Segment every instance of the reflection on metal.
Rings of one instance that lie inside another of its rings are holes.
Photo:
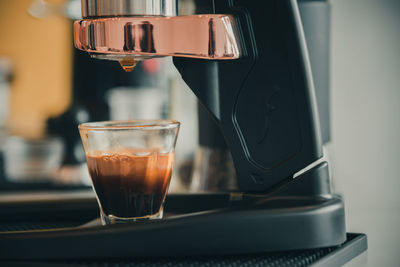
[[[82,0],[82,18],[100,17],[121,16],[177,16],[177,0]]]
[[[229,15],[214,14],[210,15],[201,15],[166,17],[122,17],[87,19],[74,22],[75,40],[75,47],[93,54],[98,58],[114,60],[120,60],[128,58],[133,58],[137,60],[150,57],[159,56],[172,56],[211,59],[236,59],[240,57],[240,50],[239,40],[234,18]]]

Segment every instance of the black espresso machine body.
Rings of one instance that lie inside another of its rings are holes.
[[[215,13],[234,14],[241,34],[243,56],[237,60],[215,61],[174,57],[174,62],[185,81],[207,109],[211,112],[219,125],[230,149],[237,172],[239,188],[241,192],[263,193],[285,180],[293,178],[294,174],[322,157],[322,148],[314,89],[306,45],[299,12],[295,1],[263,1],[263,5],[254,1],[215,1]],[[211,78],[218,79],[217,86],[209,86],[211,72],[218,72]]]

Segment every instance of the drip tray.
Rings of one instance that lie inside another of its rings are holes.
[[[143,258],[151,257],[161,264],[166,258],[187,256],[196,257],[218,257],[235,254],[235,258],[250,254],[283,251],[298,250],[305,255],[305,249],[315,249],[322,251],[316,259],[320,259],[338,249],[344,249],[346,242],[363,239],[366,244],[364,235],[346,235],[340,221],[343,215],[343,204],[340,198],[334,197],[328,198],[282,197],[276,196],[272,197],[235,194],[188,194],[168,195],[165,205],[165,214],[164,219],[105,226],[100,225],[98,206],[92,192],[65,197],[59,194],[42,198],[25,195],[7,197],[3,195],[0,199],[0,262],[31,261],[37,262],[42,260],[51,261],[108,261],[112,259],[137,259],[143,263]],[[352,254],[352,258],[367,248],[366,247]]]
[[[243,266],[262,266],[266,267],[287,266],[295,266],[299,267],[314,266],[341,266],[359,255],[367,249],[367,242],[365,234],[360,234],[348,233],[346,242],[340,246],[306,250],[302,250],[238,255],[212,256],[178,257],[160,258],[111,259],[99,260],[81,260],[19,261],[0,261],[1,265],[13,267],[14,266],[27,266],[31,267],[40,266],[52,266],[56,267],[79,266],[106,267],[160,266],[183,266],[187,267],[208,266],[234,267]]]

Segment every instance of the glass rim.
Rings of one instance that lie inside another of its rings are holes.
[[[150,120],[144,119],[140,120],[113,120],[105,121],[89,122],[83,123],[78,125],[79,130],[92,130],[96,131],[96,130],[100,131],[117,130],[138,130],[142,129],[149,130],[154,130],[167,129],[174,128],[180,126],[180,122],[175,120],[161,119],[156,120],[148,119]]]

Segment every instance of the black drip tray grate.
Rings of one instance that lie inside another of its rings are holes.
[[[362,234],[348,234],[346,242],[340,246],[316,249],[254,254],[225,256],[214,256],[170,258],[122,259],[88,260],[43,261],[0,261],[0,265],[5,263],[5,266],[79,266],[106,267],[119,267],[164,266],[190,267],[207,266],[218,266],[222,267],[229,266],[233,267],[240,266],[247,266],[284,267],[288,266],[292,267],[315,266],[340,266],[366,250],[366,237]]]
[[[112,267],[151,266],[198,267],[196,266],[230,266],[234,267],[239,266],[275,266],[273,267],[282,266],[299,267],[308,266],[316,262],[334,250],[336,248],[324,248],[322,249],[288,252],[273,253],[250,255],[240,256],[210,257],[203,257],[180,259],[173,258],[169,259],[168,258],[158,259],[147,259],[119,261],[91,262],[81,262],[77,261],[73,262],[64,262],[64,264],[70,264],[74,266]]]
[[[0,232],[21,231],[35,230],[56,229],[63,228],[74,227],[78,226],[82,224],[82,222],[63,222],[57,221],[55,222],[15,222],[5,223],[1,222],[0,225]]]

